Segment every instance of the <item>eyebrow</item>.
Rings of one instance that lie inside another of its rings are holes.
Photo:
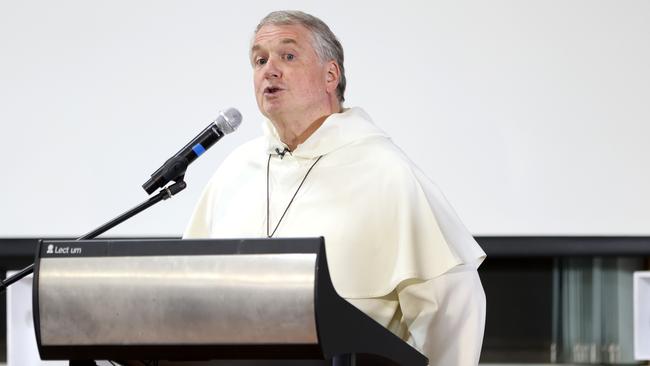
[[[295,39],[286,38],[284,39],[282,39],[281,42],[283,44],[296,44],[297,46],[297,41],[293,40]]]
[[[298,44],[296,40],[289,38],[285,38],[280,41],[281,44],[292,44],[296,45]],[[261,49],[261,46],[257,45],[259,44],[255,44],[251,49],[251,51],[252,53]]]

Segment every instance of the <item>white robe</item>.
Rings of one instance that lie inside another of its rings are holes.
[[[275,150],[285,148],[271,123],[265,123],[265,135],[239,147],[226,159],[207,185],[184,234],[185,238],[222,238],[267,237],[266,175],[269,156],[270,230],[272,232],[306,173],[319,156],[323,156],[309,174],[279,225],[273,237],[324,237],[332,281],[338,293],[374,319],[425,353],[433,365],[469,365],[478,363],[483,332],[485,300],[476,269],[486,255],[461,222],[440,191],[371,120],[361,108],[352,108],[330,116],[309,138],[292,152],[280,157]]]

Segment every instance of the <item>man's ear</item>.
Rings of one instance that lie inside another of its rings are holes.
[[[328,63],[326,76],[327,90],[329,92],[335,92],[338,86],[340,78],[340,69],[337,63],[333,60]]]

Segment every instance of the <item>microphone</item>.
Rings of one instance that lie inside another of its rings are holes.
[[[142,185],[143,189],[149,194],[151,194],[171,181],[182,181],[187,167],[191,163],[225,135],[230,133],[237,129],[241,123],[242,119],[241,113],[236,108],[230,108],[225,111],[221,111],[215,120],[209,125],[198,135],[172,157],[165,162],[161,167],[152,174],[150,179]]]
[[[286,147],[285,146],[283,150],[280,150],[280,148],[275,148],[276,153],[280,156],[280,157],[282,160],[287,152],[291,153],[291,151]]]

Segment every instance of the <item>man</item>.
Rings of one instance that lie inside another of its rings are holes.
[[[255,93],[259,109],[267,119],[264,136],[241,146],[226,159],[207,186],[185,233],[186,238],[217,237],[291,237],[324,236],[333,284],[341,296],[425,354],[433,365],[477,365],[479,358],[485,320],[485,296],[476,270],[485,255],[459,220],[440,192],[370,119],[361,108],[343,109],[345,86],[342,46],[330,30],[319,18],[297,11],[272,12],[257,25],[251,49]]]

